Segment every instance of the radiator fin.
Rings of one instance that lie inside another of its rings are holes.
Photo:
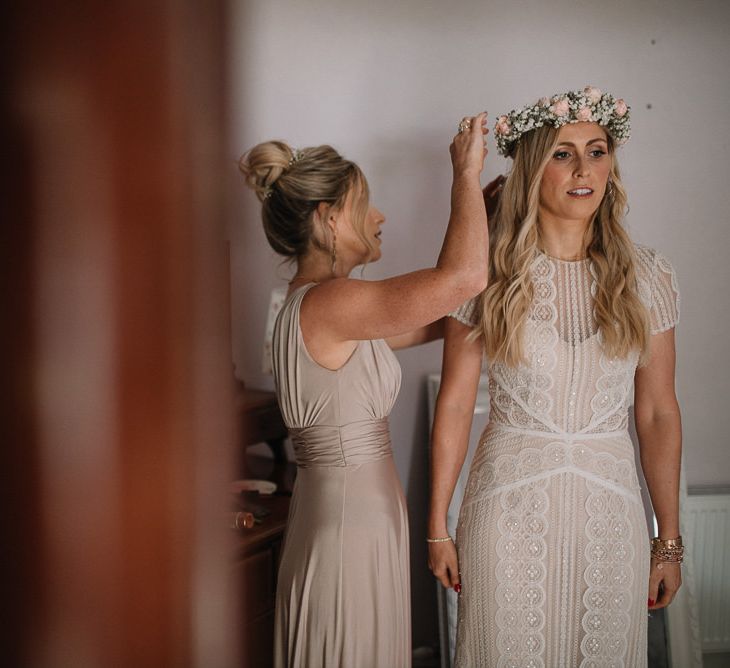
[[[730,651],[730,494],[713,494],[707,495],[689,494],[686,504],[686,525],[689,535],[685,536],[686,560],[691,561],[699,610],[702,651],[707,652]]]

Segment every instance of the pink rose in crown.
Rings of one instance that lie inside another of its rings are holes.
[[[620,118],[626,114],[628,109],[624,99],[621,98],[616,101],[615,106],[615,111],[616,115]]]
[[[503,135],[507,135],[511,132],[511,127],[506,116],[500,116],[497,122],[496,126],[496,130],[499,134]]]
[[[584,88],[584,93],[592,105],[599,102],[602,96],[602,91],[596,87],[588,86]]]
[[[583,107],[577,111],[575,116],[578,121],[583,122],[587,122],[592,120],[591,108],[587,107]]]
[[[569,112],[569,102],[565,99],[561,99],[553,104],[550,108],[550,110],[555,116],[560,117],[566,116]]]

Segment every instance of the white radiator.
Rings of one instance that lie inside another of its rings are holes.
[[[690,489],[683,509],[686,546],[686,561],[690,560],[694,579],[695,595],[699,611],[702,652],[730,652],[730,491],[724,489],[722,493],[706,493],[710,490],[694,490]]]

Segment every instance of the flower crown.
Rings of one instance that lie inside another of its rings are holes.
[[[617,144],[622,146],[630,137],[630,108],[623,99],[616,99],[611,95],[591,86],[587,86],[581,91],[573,91],[542,98],[536,103],[510,112],[498,118],[494,130],[498,153],[506,157],[511,157],[520,138],[525,133],[545,125],[551,125],[556,128],[569,124],[581,122],[595,122],[605,127]]]

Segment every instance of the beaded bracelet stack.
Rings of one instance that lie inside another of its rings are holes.
[[[674,539],[668,539],[664,540],[656,537],[651,540],[651,555],[657,561],[667,563],[682,563],[684,555],[684,549],[681,536]]]

